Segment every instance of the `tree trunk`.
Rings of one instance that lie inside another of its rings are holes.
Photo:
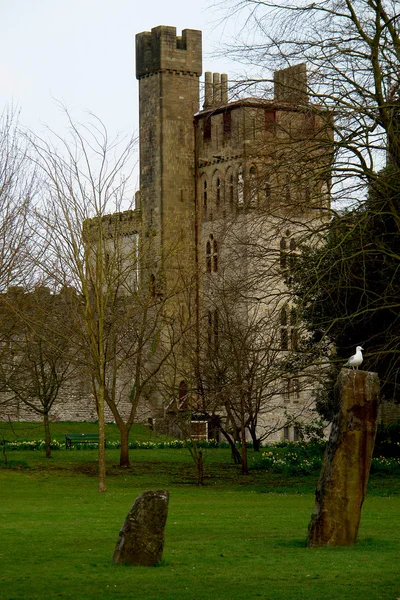
[[[198,478],[198,485],[203,487],[204,483],[204,475],[203,458],[203,454],[201,450],[200,450],[198,454],[197,460]]]
[[[246,431],[245,426],[244,409],[244,405],[243,398],[241,398],[241,458],[242,468],[241,470],[242,474],[248,474],[247,450],[246,441]]]
[[[232,454],[232,458],[235,464],[240,464],[241,462],[241,456],[236,446],[234,441],[224,428],[220,427],[220,430],[228,442],[230,446]]]
[[[252,440],[253,447],[253,451],[258,452],[260,451],[261,443],[260,439],[259,438],[258,439],[255,431],[251,429],[249,429]]]
[[[245,428],[243,427],[241,431],[241,454],[242,474],[248,474],[247,450],[246,441]]]
[[[100,384],[97,396],[98,420],[99,444],[98,454],[99,472],[99,492],[103,492],[107,491],[106,484],[106,476],[105,453],[105,434],[104,411],[104,401],[105,395],[104,390],[104,386]]]
[[[46,458],[51,458],[51,435],[50,431],[48,413],[44,413],[43,418],[44,429],[45,435],[45,448]]]
[[[129,434],[130,428],[123,426],[119,426],[121,444],[120,451],[120,467],[126,468],[130,467],[129,450]]]

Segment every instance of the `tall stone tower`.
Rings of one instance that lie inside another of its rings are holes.
[[[136,37],[136,76],[139,80],[140,154],[140,177],[141,205],[145,229],[151,230],[162,254],[172,251],[178,239],[180,250],[189,251],[194,239],[195,195],[194,129],[193,124],[194,114],[199,110],[199,80],[202,70],[202,46],[201,31],[185,29],[180,37],[176,35],[176,27],[158,26],[147,32],[139,33]]]

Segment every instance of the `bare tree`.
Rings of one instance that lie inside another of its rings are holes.
[[[27,143],[19,129],[18,122],[18,114],[11,109],[5,109],[0,116],[0,289],[5,290],[8,285],[18,285],[34,279],[33,274],[33,256],[38,251],[32,241],[31,232],[29,226],[29,214],[37,191],[36,184],[35,171],[28,156]]]
[[[47,246],[46,260],[42,264],[49,277],[58,286],[75,286],[82,299],[81,321],[80,325],[84,340],[82,347],[85,353],[85,361],[92,381],[99,422],[99,491],[106,491],[105,475],[104,410],[106,400],[108,352],[107,343],[107,322],[110,303],[115,294],[116,273],[107,267],[107,235],[103,219],[109,213],[131,207],[133,194],[129,183],[136,140],[132,138],[126,142],[110,138],[104,125],[94,117],[88,125],[76,124],[66,110],[70,139],[63,139],[52,132],[52,141],[36,136],[31,137],[36,163],[40,170],[42,178],[43,202],[36,212],[40,230]],[[92,219],[91,238],[84,240],[84,224]]]
[[[399,61],[400,57],[399,14],[397,3],[392,0],[327,0],[310,3],[305,1],[276,2],[272,0],[241,0],[232,4],[236,13],[246,17],[240,40],[231,50],[241,61],[252,65],[253,78],[245,78],[244,85],[256,85],[267,92],[272,83],[278,84],[268,69],[282,69],[300,62],[305,62],[309,71],[307,94],[311,103],[326,108],[333,116],[334,135],[329,142],[334,153],[333,176],[333,192],[335,198],[348,201],[358,199],[376,179],[376,172],[384,164],[386,151],[390,152],[393,161],[399,166],[400,152],[397,105],[399,92]],[[293,82],[280,80],[279,84],[286,94],[293,92]]]
[[[73,326],[71,304],[76,304],[77,296],[64,289],[60,294],[51,294],[49,289],[39,285],[34,291],[26,291],[21,287],[9,288],[8,292],[1,295],[0,300],[1,307],[0,334],[1,343],[0,382],[3,399],[9,405],[24,405],[42,417],[44,426],[46,457],[51,458],[51,439],[49,417],[54,404],[59,401],[62,393],[68,392],[76,375],[78,366],[76,345],[73,341],[77,334]]]

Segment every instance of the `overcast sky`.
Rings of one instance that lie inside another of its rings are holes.
[[[227,59],[216,58],[212,55],[219,40],[228,41],[234,34],[235,22],[218,24],[222,15],[213,6],[212,0],[76,0],[0,0],[0,108],[13,104],[21,110],[20,123],[39,132],[45,123],[62,135],[66,125],[56,101],[64,103],[76,118],[82,119],[86,108],[102,119],[111,133],[136,131],[138,126],[137,98],[138,88],[134,66],[134,48],[135,34],[162,24],[176,26],[179,36],[184,28],[202,29],[203,33],[203,70],[230,72],[233,67]]]

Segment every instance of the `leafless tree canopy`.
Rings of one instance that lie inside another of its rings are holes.
[[[297,0],[282,2],[263,0],[242,0],[229,4],[235,13],[245,18],[239,41],[229,51],[247,65],[254,77],[245,77],[244,85],[255,84],[265,88],[272,83],[271,71],[305,61],[309,72],[309,100],[333,112],[335,125],[334,146],[335,150],[334,175],[335,190],[338,196],[347,201],[359,196],[375,177],[375,172],[384,165],[385,153],[389,150],[396,163],[400,163],[400,146],[397,117],[394,110],[399,100],[399,71],[400,49],[399,24],[400,15],[398,4],[395,0],[320,0],[316,2]]]

